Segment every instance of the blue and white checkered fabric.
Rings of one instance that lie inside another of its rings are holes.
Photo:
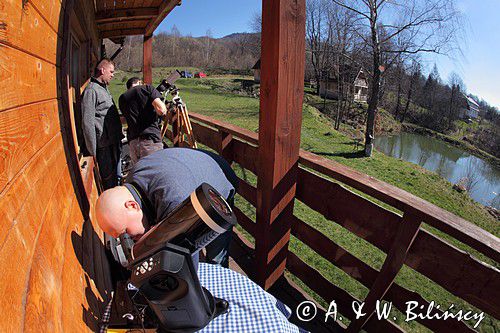
[[[198,273],[201,285],[208,289],[215,296],[226,300],[230,303],[228,312],[219,316],[212,321],[203,329],[197,332],[207,333],[234,332],[243,332],[247,333],[256,332],[263,332],[270,333],[274,332],[285,333],[299,333],[298,327],[289,322],[286,317],[277,306],[277,302],[276,298],[268,293],[248,278],[238,273],[220,266],[203,263],[200,263]]]

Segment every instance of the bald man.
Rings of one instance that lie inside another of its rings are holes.
[[[149,228],[165,218],[202,183],[207,183],[214,187],[231,205],[238,183],[238,179],[234,172],[226,161],[218,155],[207,151],[184,148],[171,148],[158,151],[140,159],[130,172],[125,184],[105,191],[101,195],[97,201],[96,212],[98,223],[103,231],[115,238],[127,232],[134,240],[138,240]],[[207,247],[207,260],[212,263],[220,264],[228,268],[228,251],[232,229],[220,236]]]

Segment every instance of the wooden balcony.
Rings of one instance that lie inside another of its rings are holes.
[[[241,232],[237,232],[236,243],[247,250],[246,255],[232,253],[235,260],[249,277],[254,278],[257,268],[264,267],[270,277],[282,266],[328,303],[335,299],[340,313],[352,321],[347,331],[357,332],[361,328],[375,332],[404,332],[391,320],[379,320],[366,316],[356,320],[350,304],[355,301],[366,301],[364,311],[370,313],[375,307],[376,299],[392,302],[393,306],[405,313],[407,301],[415,301],[427,308],[431,300],[394,282],[401,269],[405,266],[419,273],[451,293],[495,318],[500,318],[500,275],[498,270],[476,258],[492,262],[497,265],[500,260],[500,245],[498,238],[471,223],[398,188],[306,151],[300,150],[295,199],[326,218],[331,225],[338,224],[351,233],[382,251],[387,255],[380,270],[376,270],[335,242],[335,236],[329,237],[295,215],[285,220],[277,218],[271,226],[272,232],[276,233],[278,241],[270,246],[267,262],[258,261],[254,253],[254,244]],[[227,159],[258,176],[258,134],[202,115],[190,113],[193,129],[198,142],[216,151]],[[288,250],[278,251],[282,236],[288,233],[369,290],[365,300],[358,299],[326,278],[314,267],[300,258],[300,254]],[[419,323],[435,332],[473,332],[473,328],[455,320],[439,320],[417,319]],[[237,206],[235,210],[241,227],[257,241],[263,236],[263,229],[244,213],[245,207]],[[258,189],[248,181],[240,179],[239,193],[252,207],[257,207]],[[448,242],[428,231],[430,226],[450,240]],[[464,251],[449,243],[456,243],[469,251]],[[442,310],[434,309],[431,314],[442,314]],[[278,185],[274,190],[281,191]]]

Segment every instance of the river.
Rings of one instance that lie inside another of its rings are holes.
[[[390,136],[383,136],[375,139],[375,148],[387,155],[402,159],[419,165],[428,170],[435,172],[444,178],[455,184],[463,177],[468,177],[473,184],[469,193],[472,198],[480,203],[500,209],[500,170],[496,168],[491,164],[486,161],[458,148],[449,145],[437,139],[412,133],[405,133],[403,132],[398,135]]]

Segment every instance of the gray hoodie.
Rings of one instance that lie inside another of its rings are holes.
[[[120,142],[123,136],[122,132],[122,128],[118,112],[116,106],[110,93],[105,84],[101,83],[94,78],[92,78],[84,91],[82,97],[81,105],[83,134],[85,139],[86,147],[91,155],[96,156],[97,148],[106,147]]]

